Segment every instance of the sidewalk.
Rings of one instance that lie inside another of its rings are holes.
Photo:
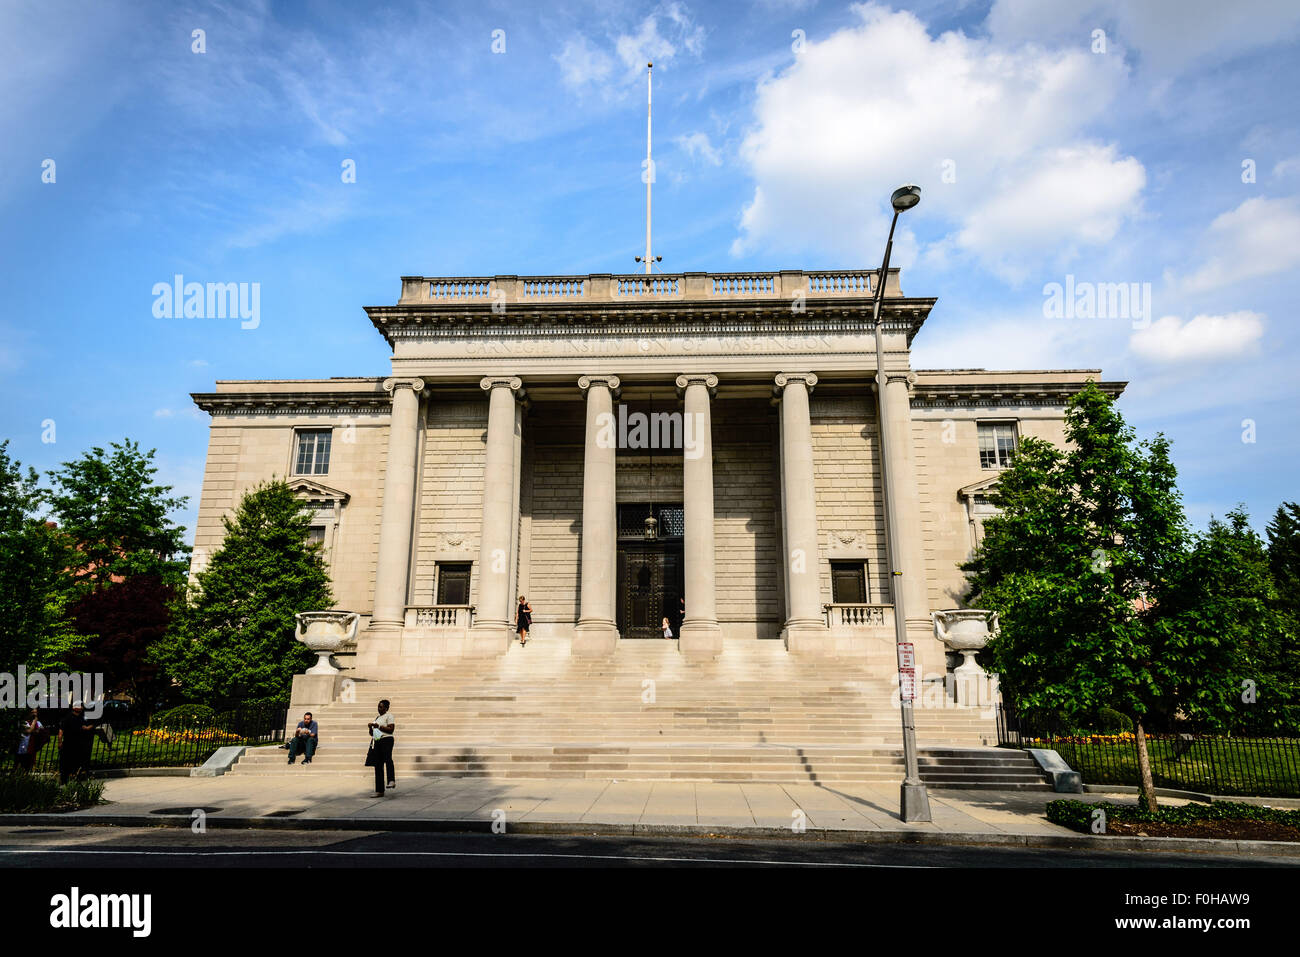
[[[514,833],[606,833],[781,838],[870,842],[906,842],[1130,850],[1211,851],[1222,854],[1300,856],[1300,845],[1274,842],[1240,842],[1174,838],[1097,837],[1048,823],[1043,814],[1046,802],[1060,797],[1131,802],[1132,794],[1060,795],[1045,791],[930,790],[932,823],[908,824],[898,820],[898,785],[838,786],[594,780],[505,781],[427,778],[407,779],[383,798],[374,798],[367,773],[350,776],[317,773],[302,765],[282,774],[210,778],[134,777],[108,780],[103,805],[64,815],[0,815],[0,827],[18,824],[110,824],[120,826],[191,826],[195,809],[204,809],[206,827],[383,830],[487,830],[496,819]],[[1188,802],[1166,797],[1164,804]]]

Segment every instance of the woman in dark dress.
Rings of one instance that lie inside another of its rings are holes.
[[[520,639],[521,647],[526,646],[528,632],[531,626],[532,610],[525,597],[521,595],[518,599],[517,618],[517,624],[516,629]]]

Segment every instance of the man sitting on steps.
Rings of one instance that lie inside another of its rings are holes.
[[[318,724],[314,721],[312,713],[308,712],[298,724],[288,746],[289,750],[288,764],[293,765],[299,753],[305,753],[304,764],[310,764],[318,744]]]

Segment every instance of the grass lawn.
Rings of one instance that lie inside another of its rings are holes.
[[[1217,794],[1234,794],[1258,796],[1300,796],[1300,739],[1198,738],[1179,756],[1175,749],[1186,747],[1186,743],[1170,738],[1147,739],[1155,786]],[[1094,736],[1094,741],[1072,740],[1030,744],[1031,747],[1052,747],[1089,784],[1115,784],[1135,786],[1139,783],[1136,748],[1132,739],[1113,736]]]

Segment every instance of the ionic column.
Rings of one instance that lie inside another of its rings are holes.
[[[404,621],[407,595],[415,497],[419,396],[425,385],[421,378],[395,378],[386,379],[382,386],[392,395],[392,403],[375,581],[374,604],[370,631],[400,631]]]
[[[582,656],[609,655],[616,649],[619,635],[615,618],[615,581],[617,554],[617,519],[615,489],[617,436],[612,402],[620,384],[618,377],[611,375],[582,376],[577,383],[586,396],[581,544],[580,615],[572,645],[572,654]]]
[[[516,394],[523,396],[522,383],[518,377],[484,377],[479,384],[489,394],[489,402],[477,599],[472,637],[476,640],[475,653],[502,653],[508,649],[513,631],[513,597],[510,593],[515,495],[516,473]]]
[[[679,651],[689,656],[715,656],[723,650],[716,608],[716,562],[714,532],[714,496],[710,401],[719,381],[713,374],[692,374],[680,375],[676,380],[677,389],[684,391],[683,460],[685,618],[680,630]]]
[[[784,557],[788,596],[787,617],[782,636],[789,651],[825,651],[829,635],[821,605],[817,519],[809,395],[818,378],[813,373],[781,373],[774,378],[781,408],[782,472],[782,499],[784,504],[786,553]]]
[[[891,599],[897,605],[896,591],[902,590],[907,636],[914,643],[923,668],[932,671],[944,671],[943,647],[934,638],[934,627],[930,616],[927,580],[922,542],[922,520],[915,480],[910,395],[914,375],[906,371],[885,373],[886,384],[883,394],[877,384],[879,419],[883,449],[885,515],[890,531]]]

